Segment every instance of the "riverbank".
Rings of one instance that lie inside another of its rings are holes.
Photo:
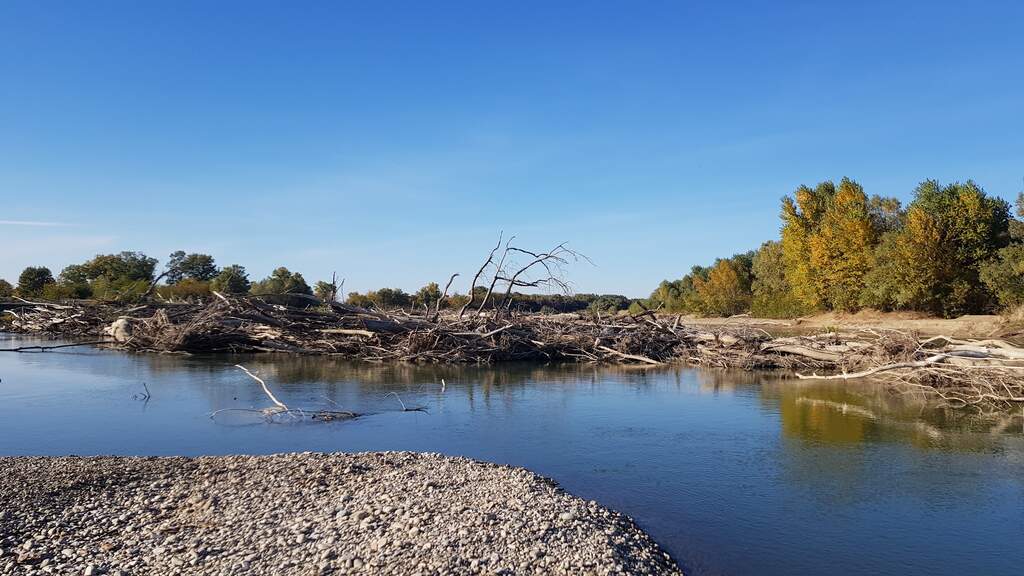
[[[999,337],[1003,338],[1019,336],[1024,326],[1019,318],[1009,318],[997,315],[967,315],[954,318],[942,318],[914,312],[882,312],[866,310],[855,313],[831,312],[791,319],[776,319],[758,318],[744,315],[733,317],[710,317],[684,316],[683,320],[687,325],[713,327],[756,327],[775,335],[788,335],[828,330],[895,330],[918,333],[924,336],[944,335],[959,338],[972,338],[977,339]]]
[[[58,457],[1,458],[0,565],[1,574],[349,574],[681,574],[672,559],[627,517],[564,492],[551,481],[522,469],[433,454],[383,452],[354,454],[320,453],[188,458]]]
[[[25,333],[89,339],[74,345],[99,344],[131,352],[194,353],[268,352],[331,356],[376,363],[395,362],[433,364],[469,363],[484,364],[515,361],[611,363],[656,366],[677,363],[716,368],[781,369],[802,379],[881,379],[902,392],[929,393],[952,407],[991,410],[1017,409],[1024,399],[1024,347],[1004,338],[964,339],[943,334],[925,339],[915,330],[887,329],[846,329],[829,323],[827,331],[798,328],[789,335],[772,334],[750,318],[728,318],[729,325],[707,326],[652,312],[611,316],[520,314],[508,311],[479,314],[370,310],[300,295],[274,296],[227,296],[218,293],[216,301],[176,305],[150,303],[127,307],[83,301],[56,303],[20,301],[5,311],[12,329]],[[0,352],[39,352],[46,347],[2,348]]]

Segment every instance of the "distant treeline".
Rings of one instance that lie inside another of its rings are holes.
[[[133,303],[149,293],[169,301],[198,301],[210,297],[213,291],[231,294],[300,294],[313,295],[325,301],[341,300],[340,287],[334,280],[316,282],[311,288],[300,273],[279,267],[263,280],[251,281],[244,267],[236,264],[219,268],[211,255],[179,252],[171,254],[163,272],[157,275],[158,260],[139,252],[122,252],[118,254],[100,255],[86,262],[67,266],[55,277],[49,268],[38,266],[28,267],[21,273],[16,287],[0,278],[0,298],[16,295],[26,298],[43,298],[49,300],[92,299]],[[586,294],[562,295],[512,293],[512,308],[519,311],[557,313],[587,310],[611,313],[628,308],[632,301],[623,296]],[[345,302],[363,307],[433,309],[443,294],[436,282],[430,282],[411,295],[400,288],[384,288],[364,293],[350,292]],[[450,294],[442,299],[441,308],[459,308],[469,301],[468,295]],[[477,303],[482,302],[487,288],[477,287]],[[491,299],[487,306],[492,307],[495,299]]]
[[[781,202],[781,239],[766,242],[757,250],[717,260],[709,267],[696,266],[680,280],[663,281],[648,299],[634,303],[631,310],[658,309],[670,312],[723,316],[745,313],[765,317],[793,317],[829,310],[851,312],[864,309],[921,311],[948,317],[974,313],[987,313],[1024,304],[1024,222],[1013,217],[1008,202],[988,195],[972,181],[943,185],[929,179],[917,186],[912,202],[904,208],[897,199],[866,195],[861,185],[845,177],[838,186],[829,180],[811,188],[802,186]],[[1024,193],[1017,199],[1017,216],[1024,216]]]
[[[904,208],[897,199],[866,195],[860,184],[845,178],[837,185],[827,180],[813,188],[802,186],[782,201],[780,239],[766,242],[757,250],[717,260],[710,266],[696,266],[679,280],[663,281],[647,300],[631,300],[619,295],[513,294],[511,308],[531,312],[615,312],[626,309],[636,313],[648,310],[716,316],[746,313],[766,317],[792,317],[830,310],[852,312],[863,308],[920,311],[943,316],[991,312],[1024,305],[1024,223],[1013,216],[1008,202],[988,195],[972,181],[942,185],[930,179],[915,189],[913,201]],[[137,251],[98,256],[86,262],[65,267],[56,277],[45,267],[26,267],[15,286],[0,279],[0,296],[40,297],[52,300],[89,298],[130,302],[152,293],[165,300],[194,300],[207,298],[212,292],[266,294],[296,293],[314,295],[326,301],[341,300],[341,285],[321,280],[310,287],[301,274],[282,267],[263,280],[251,281],[244,267],[237,264],[219,268],[211,255],[172,253],[161,275],[156,273],[158,261]],[[395,287],[347,295],[347,302],[367,308],[434,308],[443,291],[433,281],[411,294]],[[469,299],[468,295],[450,294],[442,300],[440,308],[461,308]],[[1024,217],[1024,193],[1017,200],[1017,217]],[[487,289],[477,286],[479,303]]]

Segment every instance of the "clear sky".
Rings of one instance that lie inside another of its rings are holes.
[[[411,290],[456,271],[470,277],[500,230],[519,234],[525,245],[539,248],[566,240],[596,262],[570,270],[578,290],[646,296],[662,278],[678,278],[693,265],[746,250],[778,235],[778,200],[800,184],[851,176],[872,193],[908,198],[918,180],[975,180],[990,193],[1012,199],[1022,188],[1024,161],[1024,2],[682,2],[435,1],[383,2],[74,1],[0,0],[0,276],[13,281],[25,265],[63,266],[101,253],[137,249],[162,259],[176,249],[212,253],[220,264],[241,263],[257,278],[281,264],[302,272],[310,282],[338,272],[350,290],[394,286]]]

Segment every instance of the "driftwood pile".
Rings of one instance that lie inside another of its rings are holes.
[[[23,301],[5,304],[10,330],[87,338],[101,337],[123,350],[181,353],[262,352],[332,355],[373,362],[456,363],[491,363],[513,361],[562,361],[651,365],[674,363],[726,368],[790,370],[800,379],[827,380],[875,379],[894,385],[900,392],[923,390],[954,406],[972,406],[985,409],[1019,406],[1024,402],[1024,349],[1000,340],[967,341],[942,336],[922,339],[915,334],[888,330],[775,337],[761,329],[739,325],[712,329],[687,326],[677,317],[659,316],[651,312],[633,316],[596,317],[573,315],[516,314],[510,311],[470,314],[371,310],[299,295],[230,297],[218,294],[205,304],[150,304],[120,309],[97,303],[58,304]]]

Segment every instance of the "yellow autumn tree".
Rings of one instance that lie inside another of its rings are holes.
[[[818,288],[816,271],[811,262],[811,240],[816,234],[829,205],[836,192],[833,182],[827,181],[819,184],[813,189],[801,185],[792,196],[783,198],[781,215],[783,222],[781,233],[781,239],[785,276],[793,293],[794,299],[808,309],[820,308],[824,303]]]
[[[818,227],[811,235],[809,241],[809,262],[814,273],[815,288],[820,302],[831,309],[849,311],[856,309],[865,285],[865,277],[874,265],[873,250],[876,240],[876,235],[869,212],[868,199],[860,185],[850,179],[844,178],[825,210]]]
[[[700,277],[694,278],[694,286],[699,298],[703,313],[715,316],[730,316],[748,311],[751,303],[750,280],[749,270],[742,270],[734,259],[721,259],[711,268],[706,280]]]

